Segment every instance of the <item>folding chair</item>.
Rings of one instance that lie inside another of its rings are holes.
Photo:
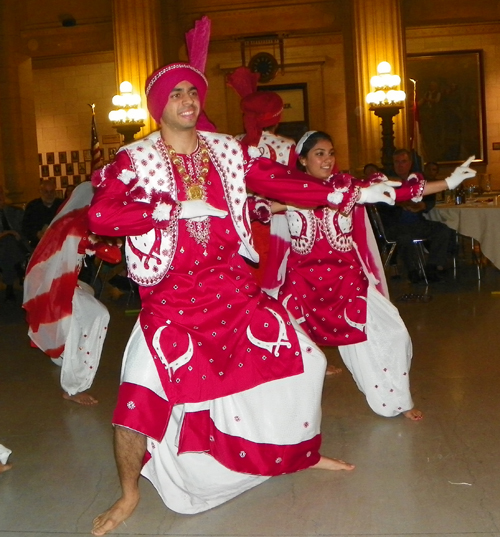
[[[393,255],[396,249],[397,243],[395,240],[391,240],[387,238],[382,220],[379,211],[375,205],[366,205],[368,215],[378,242],[383,263],[384,269],[388,266]],[[425,239],[413,239],[412,241],[416,251],[419,271],[422,275],[425,281],[426,285],[428,285],[427,276],[425,270],[425,254],[424,243]]]

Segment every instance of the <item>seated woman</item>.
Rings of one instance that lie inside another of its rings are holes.
[[[285,273],[273,278],[280,283],[279,298],[315,342],[321,346],[338,346],[342,359],[354,378],[358,387],[365,395],[369,406],[378,414],[389,417],[401,414],[412,420],[422,420],[422,412],[414,408],[410,391],[409,376],[412,354],[411,339],[398,311],[389,301],[385,279],[377,247],[363,208],[359,203],[364,203],[363,194],[369,189],[361,188],[358,203],[342,208],[317,207],[314,211],[274,204],[273,211],[286,210],[286,233],[283,226],[274,226],[282,231],[277,243],[290,242]],[[331,136],[323,132],[313,131],[305,134],[297,145],[298,167],[310,175],[328,182],[337,189],[367,186],[347,174],[334,173],[335,157]],[[396,200],[417,199],[426,194],[446,188],[446,183],[429,185],[416,177],[396,191]],[[380,174],[370,177],[370,183],[384,181],[386,177]],[[466,166],[461,181],[473,172]],[[271,268],[285,265],[279,261],[268,264]]]

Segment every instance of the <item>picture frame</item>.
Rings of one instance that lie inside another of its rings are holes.
[[[60,184],[63,189],[67,187],[69,183],[68,178],[68,176],[61,176],[60,179]]]
[[[46,153],[46,161],[47,165],[53,165],[55,161],[55,159],[54,152],[50,152]]]
[[[74,175],[73,178],[73,184],[75,185],[79,185],[81,182],[81,176],[79,175]]]
[[[38,155],[38,159],[39,165],[43,165],[43,157],[42,153],[39,153]]]
[[[49,177],[50,173],[49,172],[49,166],[47,165],[42,165],[41,168],[41,176],[44,177],[42,178]]]
[[[296,143],[301,138],[303,134],[309,130],[308,98],[307,93],[307,83],[295,83],[293,84],[269,85],[257,87],[258,91],[272,91],[278,94],[283,100],[284,107],[279,125],[277,130],[277,134],[294,139]]]
[[[109,148],[108,151],[108,159],[110,162],[114,161],[116,155],[117,149],[118,148]]]
[[[65,152],[59,152],[58,154],[59,164],[66,164],[67,162],[67,152],[63,151]]]
[[[73,163],[66,163],[66,174],[69,175],[73,175],[74,173],[74,168]]]
[[[56,192],[56,197],[62,199],[64,199],[64,191],[61,189],[57,189]]]
[[[91,150],[89,149],[83,151],[84,158],[84,162],[85,160],[87,162],[92,160]]]
[[[75,150],[71,151],[71,162],[74,163],[78,163],[80,160],[80,151],[78,150]]]
[[[61,164],[54,164],[53,166],[53,170],[54,176],[61,176]]]
[[[79,162],[78,165],[78,173],[81,175],[85,175],[87,172],[86,166],[86,162]]]
[[[413,111],[414,95],[416,95],[422,151],[421,157],[424,162],[434,161],[441,165],[457,165],[465,160],[470,156],[475,154],[475,163],[487,163],[487,150],[483,54],[483,50],[467,50],[407,55],[407,77],[415,81],[416,91],[410,91],[407,105],[410,128],[413,124]],[[414,85],[409,81],[410,88]]]

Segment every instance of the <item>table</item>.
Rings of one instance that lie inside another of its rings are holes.
[[[427,216],[429,220],[442,222],[462,235],[471,237],[480,243],[482,253],[498,268],[500,268],[500,206],[496,205],[496,201],[476,200],[462,205],[438,204],[430,211]]]

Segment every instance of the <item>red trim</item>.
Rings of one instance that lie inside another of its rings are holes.
[[[171,412],[171,406],[169,402],[163,399],[147,388],[130,383],[122,383],[119,388],[117,404],[113,416],[113,424],[122,426],[133,430],[150,437],[159,442],[163,439],[170,416]]]
[[[179,442],[179,454],[189,452],[205,452],[209,454],[226,467],[234,471],[254,475],[273,476],[300,471],[317,464],[320,459],[319,449],[321,444],[321,435],[319,434],[298,444],[287,445],[262,444],[226,434],[218,430],[209,415],[209,410],[185,414]]]

